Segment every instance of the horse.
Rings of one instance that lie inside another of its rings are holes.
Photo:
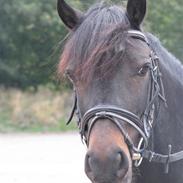
[[[128,0],[126,7],[121,7],[103,2],[95,4],[84,13],[78,10],[74,9],[63,0],[58,0],[57,7],[59,15],[62,21],[69,30],[69,35],[65,44],[58,67],[59,74],[64,75],[69,78],[74,88],[75,98],[70,118],[68,122],[69,124],[72,118],[75,113],[78,119],[78,125],[83,142],[86,144],[87,148],[85,159],[85,172],[92,183],[165,183],[183,183],[183,78],[183,66],[180,61],[176,58],[164,48],[158,38],[150,33],[143,31],[141,26],[145,16],[147,7],[146,0]]]

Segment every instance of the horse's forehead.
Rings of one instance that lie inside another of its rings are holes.
[[[134,59],[149,58],[150,52],[151,54],[151,49],[149,47],[147,43],[141,40],[132,38],[128,38],[126,42],[126,54],[127,54],[129,58]]]

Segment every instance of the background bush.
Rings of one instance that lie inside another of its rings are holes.
[[[54,92],[44,87],[39,87],[36,93],[31,92],[27,91],[25,92],[18,89],[6,89],[0,86],[0,133],[21,132],[56,132],[70,130],[76,128],[76,123],[72,123],[68,126],[66,126],[66,121],[70,113],[72,102],[72,96],[71,92],[62,92],[62,93],[54,91]]]
[[[49,83],[56,83],[55,76],[55,72],[61,48],[60,40],[61,42],[66,35],[67,31],[61,22],[57,14],[56,7],[56,0],[31,0],[33,1],[25,0],[0,0],[0,84],[13,87],[26,88],[31,86],[35,88],[39,85],[46,85]],[[183,35],[182,37],[183,29],[183,0],[148,0],[148,12],[145,24],[145,29],[152,32],[158,36],[164,45],[180,59],[183,60]],[[87,9],[95,1],[91,0],[67,0],[72,6],[81,10]],[[114,0],[110,2],[121,4],[122,0]]]

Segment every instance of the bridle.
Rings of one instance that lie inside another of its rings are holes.
[[[150,79],[149,88],[146,107],[141,117],[140,117],[133,113],[125,109],[116,106],[106,105],[101,105],[95,106],[89,109],[82,117],[77,104],[77,95],[75,92],[75,99],[72,111],[69,119],[67,123],[68,124],[70,123],[75,113],[78,117],[78,127],[79,127],[82,140],[88,145],[91,131],[95,123],[100,119],[108,119],[117,126],[120,131],[124,137],[125,141],[127,144],[131,153],[132,158],[135,162],[135,166],[140,166],[143,158],[145,158],[151,162],[163,163],[165,166],[165,173],[168,173],[169,167],[169,163],[177,161],[183,158],[183,150],[177,153],[171,154],[171,145],[169,145],[168,150],[168,155],[164,155],[156,153],[148,149],[150,138],[156,121],[155,116],[155,110],[159,111],[160,102],[163,101],[166,106],[166,101],[165,97],[163,84],[158,64],[159,63],[159,59],[156,54],[151,47],[146,36],[142,32],[134,30],[127,31],[127,35],[135,39],[139,39],[143,41],[148,45],[151,50],[150,59],[151,59],[150,74]],[[128,134],[121,123],[121,121],[129,125],[135,129],[139,133],[141,137],[137,147],[136,147]]]

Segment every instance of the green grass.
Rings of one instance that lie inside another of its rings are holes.
[[[70,131],[77,130],[77,126],[75,122],[74,121],[68,125],[66,125],[66,120],[63,119],[61,120],[56,124],[52,124],[46,125],[42,123],[38,122],[31,123],[28,125],[23,124],[25,123],[18,124],[11,121],[12,120],[7,118],[9,117],[3,114],[0,114],[0,133],[56,133]]]
[[[42,88],[36,93],[25,92],[15,89],[11,89],[5,90],[7,89],[0,88],[0,133],[22,133],[20,132],[27,133],[25,132],[32,133],[37,133],[41,132],[46,133],[46,132],[55,133],[69,131],[73,130],[77,130],[76,122],[73,122],[67,126],[66,123],[67,116],[69,115],[72,103],[72,97],[68,92],[64,93],[55,92],[44,88]]]

